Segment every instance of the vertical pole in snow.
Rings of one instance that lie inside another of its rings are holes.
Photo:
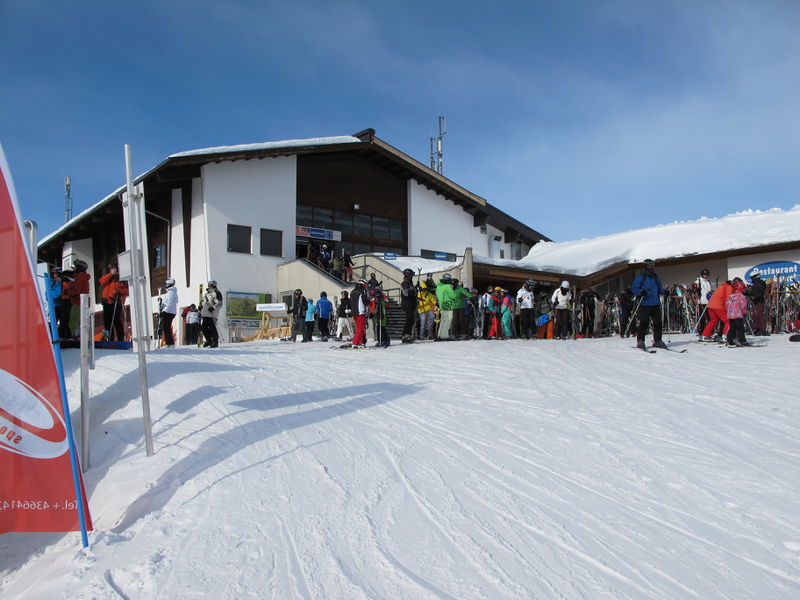
[[[139,366],[140,385],[143,409],[143,421],[147,456],[154,455],[149,397],[149,390],[145,349],[143,313],[144,308],[141,304],[143,297],[143,275],[140,271],[142,264],[141,257],[142,249],[138,216],[134,208],[134,193],[131,152],[130,145],[124,145],[125,155],[127,187],[127,214],[129,225],[129,229],[133,284],[132,300],[134,300],[132,317],[135,323],[138,336],[134,341],[136,343]]]
[[[88,345],[93,344],[92,333],[90,329],[89,308],[90,296],[86,294],[80,294],[80,345],[81,367],[80,375],[81,387],[81,452],[82,466],[84,473],[90,466],[90,452],[89,445],[90,423],[89,384],[90,350]]]

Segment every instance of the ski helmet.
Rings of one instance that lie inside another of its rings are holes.
[[[488,286],[487,287],[487,292],[492,292],[494,289],[495,288],[491,285],[490,285]]]
[[[403,275],[406,277],[413,277],[414,273],[412,269],[408,268],[407,268],[403,270]]]
[[[655,261],[651,259],[646,259],[643,261],[644,263],[645,268],[654,268],[655,264]]]
[[[298,288],[294,290],[294,294],[297,295],[302,295],[302,290],[299,288]]]
[[[459,280],[457,279],[452,278],[450,282],[452,285],[457,286],[459,284]]]
[[[217,287],[217,283],[215,280],[211,280],[209,281],[208,282],[208,286],[211,287]]]
[[[321,291],[320,294],[321,299],[323,297],[327,297],[327,292],[325,291]]]
[[[363,285],[364,286],[368,286],[368,284],[366,280],[362,278],[358,280],[358,283]]]
[[[753,268],[750,274],[751,278],[754,277],[760,277],[761,271],[756,267],[757,268]]]
[[[85,261],[78,259],[76,260],[75,260],[72,266],[72,270],[79,272],[84,272],[88,270],[88,265]]]
[[[700,273],[701,276],[710,276],[710,272],[709,269],[705,268],[703,268]]]
[[[165,285],[167,288],[171,287],[175,285],[175,279],[170,277],[165,280]]]
[[[444,273],[441,279],[442,282],[450,282],[452,278],[451,274],[447,273]]]
[[[529,286],[534,286],[535,284],[535,280],[531,279],[528,279],[524,282]]]
[[[564,280],[562,282],[560,287],[564,289],[569,289],[570,285],[568,281]]]

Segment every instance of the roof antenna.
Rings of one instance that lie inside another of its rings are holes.
[[[69,222],[73,215],[73,200],[71,194],[71,179],[68,175],[64,180],[65,188],[65,222]]]
[[[446,118],[442,116],[438,116],[438,128],[439,130],[438,137],[430,137],[430,168],[441,175],[443,172],[443,137],[446,133]]]

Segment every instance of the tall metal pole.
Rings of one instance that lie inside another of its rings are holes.
[[[90,467],[90,405],[89,382],[90,354],[90,345],[93,346],[92,332],[90,328],[90,294],[80,294],[80,346],[81,368],[80,372],[81,390],[81,446],[82,468],[84,472]]]
[[[145,348],[143,310],[142,302],[143,296],[142,288],[144,276],[141,272],[142,264],[141,256],[142,250],[139,227],[139,220],[134,207],[135,201],[131,152],[130,145],[124,145],[125,155],[127,187],[127,196],[124,208],[127,212],[129,224],[129,248],[131,255],[133,293],[131,298],[135,300],[133,307],[133,316],[137,337],[133,340],[137,348],[140,382],[143,410],[143,418],[146,448],[147,457],[154,455],[152,435],[152,427],[149,398],[149,389]]]

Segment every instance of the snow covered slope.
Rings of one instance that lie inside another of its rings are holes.
[[[78,534],[0,535],[0,595],[4,599],[370,598],[393,599],[793,599],[800,598],[800,430],[796,373],[800,346],[773,335],[764,348],[728,349],[688,342],[688,336],[673,336],[673,344],[690,348],[688,354],[636,352],[631,340],[605,339],[573,341],[421,343],[382,350],[340,351],[323,344],[254,343],[224,346],[215,351],[186,348],[149,354],[156,455],[144,456],[135,354],[101,351],[92,377],[93,463],[86,476],[96,528],[89,551],[81,551]],[[78,351],[65,351],[71,397],[78,399]]]

